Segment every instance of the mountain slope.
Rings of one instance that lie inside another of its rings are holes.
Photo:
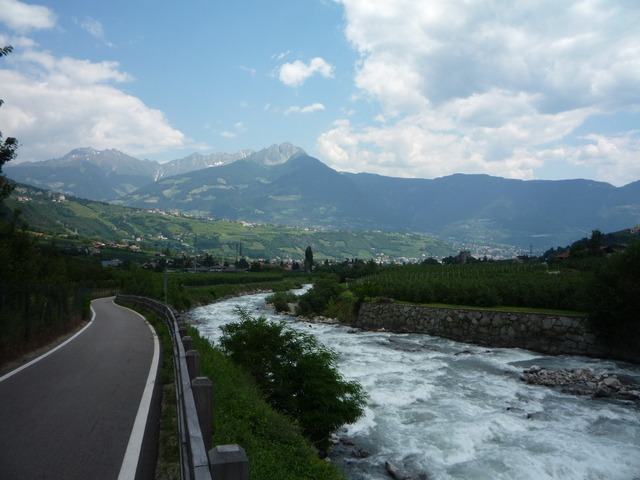
[[[591,230],[616,231],[640,224],[640,182],[617,188],[605,183],[586,180],[542,181],[520,181],[482,175],[457,174],[436,179],[402,179],[370,174],[338,173],[318,160],[303,154],[294,155],[286,163],[267,165],[256,158],[254,154],[228,165],[164,179],[119,199],[117,203],[144,208],[173,209],[197,215],[280,224],[349,230],[412,231],[433,234],[448,240],[472,242],[478,244],[503,244],[547,249],[552,246],[564,245],[590,234]]]
[[[450,241],[492,245],[499,244],[541,249],[565,245],[590,234],[592,230],[617,231],[640,224],[640,181],[618,188],[606,183],[587,180],[523,181],[480,175],[457,174],[435,179],[415,179],[395,178],[366,173],[339,173],[291,144],[285,143],[254,152],[245,150],[232,154],[193,155],[161,165],[154,162],[137,160],[114,150],[100,152],[90,149],[77,149],[61,159],[6,167],[7,177],[26,183],[91,199],[110,200],[117,204],[152,209],[181,211],[190,215],[305,227],[357,231],[383,231],[428,233]]]
[[[66,244],[77,243],[70,239],[77,236],[87,238],[102,242],[124,244],[135,243],[148,251],[169,249],[173,252],[191,253],[194,246],[194,232],[197,232],[197,247],[201,253],[209,253],[215,257],[230,260],[237,254],[237,246],[241,243],[244,254],[250,258],[289,259],[302,260],[307,246],[313,246],[314,256],[319,262],[326,258],[340,260],[351,258],[371,259],[376,257],[409,258],[443,257],[457,253],[453,246],[435,238],[413,233],[371,233],[317,230],[284,226],[248,224],[244,222],[214,221],[147,211],[67,196],[19,184],[10,197],[0,205],[0,214],[10,219],[17,208],[21,211],[21,217],[32,231],[38,232],[44,237]],[[110,250],[104,254],[103,259],[120,258],[121,253]]]
[[[102,201],[112,200],[165,177],[182,174],[211,167],[229,164],[257,153],[250,150],[242,150],[233,154],[225,153],[214,153],[206,156],[196,153],[181,159],[177,159],[161,164],[155,161],[140,160],[113,149],[100,151],[90,148],[80,148],[72,151],[63,157],[39,162],[10,163],[4,167],[6,175],[14,181],[85,198]],[[258,152],[256,159],[267,165],[275,165],[286,161],[290,156],[303,151],[289,143],[277,144]]]
[[[130,192],[153,181],[158,167],[157,162],[143,161],[126,155],[116,150],[109,150],[99,151],[89,148],[80,148],[72,151],[62,158],[38,162],[26,162],[15,164],[7,164],[4,168],[6,175],[13,180],[46,189],[53,190],[86,198],[101,200],[110,200]]]
[[[118,200],[117,203],[141,208],[158,208],[164,210],[179,210],[186,213],[223,218],[302,226],[318,226],[326,228],[343,228],[347,226],[353,230],[368,228],[370,222],[361,222],[375,212],[376,218],[384,218],[381,208],[368,206],[365,199],[355,191],[350,180],[316,159],[302,153],[292,156],[286,163],[266,165],[258,153],[227,165],[163,179],[156,183],[142,188]]]

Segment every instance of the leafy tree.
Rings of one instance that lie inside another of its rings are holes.
[[[0,134],[0,202],[4,199],[8,197],[13,189],[12,185],[2,173],[2,166],[6,163],[14,159],[16,155],[16,151],[18,147],[18,143],[16,139],[12,137],[8,137],[3,141],[2,131]],[[10,46],[7,46],[0,48],[0,57],[8,55],[14,49]],[[3,103],[3,100],[0,100],[0,107]]]
[[[359,300],[359,301],[363,301],[367,298],[374,298],[380,294],[380,284],[373,282],[363,282],[354,285],[350,287],[351,289]]]
[[[207,253],[201,261],[201,265],[207,267],[211,267],[215,265],[215,263],[214,259],[211,254]]]
[[[616,255],[601,265],[594,277],[589,296],[590,318],[598,332],[613,345],[623,349],[637,349],[640,342],[640,240],[632,244],[622,253]]]
[[[592,231],[592,234],[590,238],[587,242],[587,246],[589,253],[589,255],[594,256],[598,256],[602,254],[601,249],[603,241],[604,234],[598,229]]]
[[[258,272],[262,271],[262,266],[260,262],[258,261],[253,261],[250,266],[249,269],[250,272]]]
[[[423,265],[440,265],[440,262],[436,259],[432,257],[430,257],[425,259],[420,263]]]
[[[311,246],[307,246],[305,250],[305,261],[304,263],[306,272],[311,272],[313,268],[314,263],[313,260],[313,254]]]
[[[360,383],[345,381],[338,371],[336,365],[338,357],[337,353],[325,347],[314,336],[292,330],[283,322],[270,322],[264,317],[254,318],[244,309],[238,307],[236,311],[240,318],[240,322],[222,326],[223,335],[219,341],[223,351],[235,362],[247,370],[255,380],[268,401],[277,410],[295,419],[299,424],[304,434],[321,450],[326,450],[329,445],[328,438],[340,425],[355,422],[363,413],[367,397]]]
[[[240,269],[246,269],[250,268],[250,264],[249,263],[245,257],[243,257],[237,262],[236,263],[236,267]]]

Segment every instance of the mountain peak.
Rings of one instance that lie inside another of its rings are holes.
[[[288,142],[285,142],[280,144],[274,144],[251,155],[250,159],[268,166],[281,164],[286,162],[293,156],[297,154],[307,154],[303,149]]]

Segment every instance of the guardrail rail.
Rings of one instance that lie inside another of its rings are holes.
[[[211,448],[212,430],[212,410],[213,388],[210,379],[199,376],[199,353],[192,349],[192,339],[187,334],[186,324],[177,320],[178,315],[176,311],[164,303],[144,297],[118,294],[115,298],[117,302],[134,304],[151,311],[164,319],[171,336],[174,358],[174,373],[180,446],[181,475],[183,480],[248,480],[249,476],[248,460],[242,447],[235,445],[221,445]]]

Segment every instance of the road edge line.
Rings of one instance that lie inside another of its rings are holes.
[[[81,334],[92,324],[94,320],[96,315],[95,311],[91,305],[90,307],[92,314],[91,320],[84,327],[62,343],[36,358],[4,375],[5,376],[0,377],[0,382],[5,380],[45,358],[60,349],[73,340]]]
[[[149,413],[156,381],[160,354],[159,339],[156,331],[143,315],[133,310],[129,309],[141,317],[145,322],[151,331],[154,341],[154,351],[152,360],[144,391],[139,406],[120,470],[117,480],[126,480],[135,478],[141,452]],[[117,305],[123,308],[128,308],[121,305]]]

